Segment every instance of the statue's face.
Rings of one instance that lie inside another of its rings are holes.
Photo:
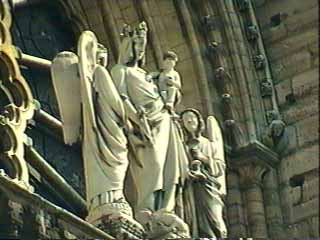
[[[108,56],[109,55],[105,52],[99,52],[97,55],[97,63],[102,66],[105,67],[107,66]]]
[[[273,134],[276,138],[277,137],[281,136],[282,133],[284,128],[283,124],[279,123],[275,123],[277,124],[274,124],[273,129]]]
[[[175,67],[176,63],[176,61],[172,59],[168,58],[166,58],[163,62],[163,69],[171,69]]]
[[[199,125],[199,121],[197,115],[194,113],[190,111],[185,113],[184,113],[182,117],[183,124],[186,129],[191,133],[195,133],[197,130]]]
[[[143,59],[143,58],[145,54],[146,44],[146,39],[144,38],[137,38],[136,40],[135,38],[134,44],[134,48],[136,59],[136,60],[140,61],[139,60]]]

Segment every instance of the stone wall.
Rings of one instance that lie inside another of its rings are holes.
[[[115,64],[118,54],[118,49],[120,38],[120,33],[124,23],[136,26],[141,20],[148,21],[149,26],[149,42],[147,52],[147,63],[146,70],[152,70],[159,69],[161,63],[158,61],[159,57],[164,51],[171,50],[175,51],[179,57],[179,62],[176,69],[182,74],[184,99],[183,97],[183,107],[196,107],[202,111],[202,105],[200,101],[201,97],[197,83],[197,75],[196,70],[192,61],[191,50],[185,37],[179,21],[178,14],[174,5],[174,1],[159,1],[155,0],[145,1],[121,0],[99,1],[78,0],[69,2],[74,6],[76,15],[80,18],[86,20],[88,28],[96,33],[99,41],[107,47],[110,51],[110,60],[109,67]]]
[[[288,0],[270,1],[256,1],[256,14],[258,18],[273,76],[280,111],[283,119],[287,125],[290,143],[282,158],[278,171],[282,208],[287,235],[293,237],[314,237],[319,236],[319,148],[318,144],[319,138],[319,111],[318,107],[319,83],[318,24],[318,0]]]

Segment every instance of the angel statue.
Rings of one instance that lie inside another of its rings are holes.
[[[128,138],[135,161],[130,161],[130,166],[132,178],[136,188],[134,208],[137,219],[139,218],[139,212],[149,211],[154,212],[160,209],[164,209],[169,212],[173,212],[175,208],[175,203],[177,188],[184,179],[187,174],[187,157],[182,140],[179,134],[178,128],[176,123],[166,107],[157,85],[148,75],[146,71],[142,68],[145,61],[147,38],[147,26],[145,22],[141,22],[137,28],[132,28],[126,25],[122,34],[123,38],[120,48],[118,64],[111,69],[111,74],[123,102],[126,114],[133,127],[134,136]]]
[[[190,169],[189,176],[192,181],[193,193],[197,200],[194,202],[197,219],[198,233],[199,237],[210,237],[227,238],[227,231],[225,223],[223,219],[223,210],[224,204],[222,199],[226,192],[225,166],[223,140],[220,128],[218,122],[213,116],[209,116],[207,119],[208,138],[201,135],[205,127],[203,119],[199,111],[192,109],[186,109],[181,114],[181,121],[186,137],[186,145],[188,150],[190,161]]]
[[[57,55],[53,61],[52,66],[52,77],[61,117],[63,124],[63,134],[65,143],[70,145],[76,142],[80,139],[82,143],[82,149],[86,180],[86,197],[89,210],[88,222],[93,222],[118,207],[117,214],[121,211],[129,216],[132,216],[131,209],[125,199],[123,192],[125,175],[128,167],[128,160],[127,139],[125,133],[127,117],[122,100],[116,89],[109,73],[106,69],[107,61],[107,52],[106,48],[99,44],[95,35],[89,31],[84,31],[81,35],[78,44],[78,55],[71,52],[62,52]]]

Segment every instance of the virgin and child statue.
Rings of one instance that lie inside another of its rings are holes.
[[[105,47],[98,43],[96,36],[90,31],[83,32],[79,40],[77,54],[70,52],[62,52],[57,55],[52,64],[52,77],[63,125],[64,140],[66,144],[73,144],[81,140],[86,182],[86,198],[89,211],[88,221],[94,223],[105,216],[112,214],[124,215],[129,218],[135,219],[143,225],[153,221],[161,213],[177,220],[182,227],[188,226],[188,215],[195,219],[191,231],[193,236],[214,237],[226,237],[226,229],[222,216],[223,203],[222,199],[225,194],[225,168],[222,137],[218,123],[213,116],[208,118],[207,124],[209,139],[201,135],[204,125],[200,112],[190,108],[179,114],[175,112],[175,106],[180,100],[181,83],[179,74],[173,68],[178,59],[175,53],[169,51],[164,58],[164,69],[150,73],[143,69],[145,61],[148,29],[146,23],[142,22],[134,29],[126,25],[122,33],[123,38],[120,46],[118,62],[108,72],[107,67],[108,52]],[[194,200],[195,193],[199,201]]]

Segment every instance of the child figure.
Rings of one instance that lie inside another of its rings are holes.
[[[161,97],[162,97],[165,104],[165,108],[167,108],[170,113],[174,113],[174,108],[177,103],[180,102],[181,95],[180,90],[181,92],[181,81],[179,73],[174,69],[175,65],[178,60],[178,56],[173,51],[169,51],[164,54],[163,59],[163,67],[158,77],[158,86],[160,93]]]

